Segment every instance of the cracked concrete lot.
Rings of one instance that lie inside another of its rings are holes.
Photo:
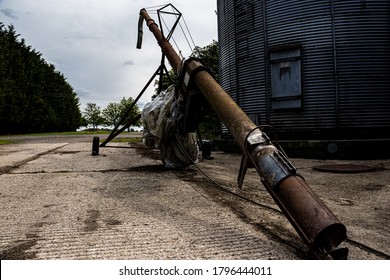
[[[144,148],[140,142],[109,143],[119,148],[101,148],[99,156],[91,156],[92,136],[37,137],[10,137],[14,144],[0,146],[0,259],[7,259],[312,259],[313,257],[284,216],[272,210],[247,202],[219,189],[194,166],[180,171],[164,170],[157,151]],[[390,253],[389,226],[390,160],[353,161],[375,167],[373,172],[356,174],[335,174],[316,171],[313,167],[320,164],[341,162],[303,159],[292,159],[293,163],[320,197],[347,227],[349,238],[359,243],[344,242],[343,246],[348,247],[350,251],[349,259],[387,259]],[[200,160],[198,167],[211,178],[229,190],[271,207],[278,208],[263,187],[256,172],[250,169],[245,179],[243,190],[239,191],[235,186],[241,155],[213,152],[213,160]],[[129,137],[140,137],[138,133]]]

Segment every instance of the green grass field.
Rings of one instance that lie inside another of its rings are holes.
[[[5,145],[13,143],[11,142],[13,141],[8,140],[4,140],[0,139],[0,145]]]
[[[61,132],[45,133],[23,134],[13,135],[16,136],[48,136],[65,135],[63,136],[70,135],[68,136],[75,135],[101,135],[103,134],[108,136],[111,132],[110,130],[105,130],[89,131],[85,130],[87,131],[67,132]],[[138,137],[130,136],[140,132],[122,132],[120,135],[121,137],[114,138],[111,142],[137,142],[142,141],[142,137]],[[5,145],[15,143],[11,140],[5,139],[1,139],[1,135],[0,137],[0,145]],[[101,139],[101,142],[105,140]],[[9,136],[13,136],[11,135],[6,135]]]

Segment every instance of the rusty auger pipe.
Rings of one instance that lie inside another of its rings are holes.
[[[143,8],[140,12],[140,18],[145,20],[150,30],[156,38],[159,45],[176,73],[184,72],[184,81],[191,79],[199,90],[227,127],[229,131],[241,148],[244,154],[254,165],[261,178],[263,184],[303,240],[315,255],[320,258],[346,259],[348,252],[347,248],[337,249],[338,245],[346,238],[346,228],[331,211],[314,193],[305,181],[303,177],[297,174],[296,170],[285,155],[275,147],[265,133],[261,131],[239,107],[207,71],[203,70],[201,64],[195,60],[188,60],[184,69],[182,69],[182,61],[171,45],[164,37],[154,21]]]

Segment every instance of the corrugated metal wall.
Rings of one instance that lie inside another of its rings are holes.
[[[339,109],[339,127],[350,127],[357,128],[369,126],[375,126],[380,127],[385,126],[389,127],[390,116],[390,1],[334,1],[335,25],[338,77]]]
[[[344,132],[353,137],[375,128],[389,130],[390,124],[390,1],[365,1],[361,0],[339,1],[317,1],[311,0],[291,1],[226,0],[218,2],[219,43],[220,47],[220,83],[253,120],[260,124],[270,124],[291,138],[300,136],[321,138],[332,137],[345,137]],[[294,110],[278,110],[272,108],[271,65],[270,54],[278,50],[293,48],[300,49],[302,104],[302,108]]]
[[[234,13],[234,5],[233,1],[217,1],[218,19],[218,31],[219,49],[218,47],[219,55],[219,81],[223,89],[237,102],[237,90],[236,67],[236,60],[235,23],[234,17],[230,16]],[[222,135],[226,136],[228,135],[228,131],[225,125],[222,124],[221,133]]]
[[[332,30],[331,7],[328,1],[266,1],[266,30],[268,39],[267,44],[269,51],[280,46],[293,44],[301,46],[301,55],[302,109],[298,111],[270,111],[270,123],[278,129],[285,128],[292,131],[305,130],[317,130],[327,127],[331,127],[335,121],[334,106],[335,102],[334,95],[335,87],[334,80]],[[267,94],[270,94],[271,88],[268,88]]]
[[[219,42],[223,42],[219,47],[219,77],[221,86],[226,90],[235,101],[236,99],[236,87],[237,89],[236,80],[236,70],[235,31],[235,24],[234,17],[229,16],[234,13],[234,6],[232,1],[218,1],[218,9],[219,19],[218,30]]]

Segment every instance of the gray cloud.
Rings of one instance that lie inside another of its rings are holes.
[[[101,40],[102,38],[100,36],[88,34],[89,33],[75,32],[68,32],[69,37],[64,37],[67,38],[79,40]]]
[[[123,65],[126,66],[131,66],[135,65],[134,61],[130,60],[128,60],[124,62]]]
[[[18,19],[17,14],[16,16],[17,12],[11,9],[5,8],[7,9],[1,9],[0,12],[6,16],[13,19]]]
[[[94,89],[90,90],[82,88],[76,88],[75,91],[77,93],[80,98],[92,96],[90,95],[95,91]]]
[[[82,109],[88,102],[96,103],[103,108],[110,102],[118,102],[123,97],[136,97],[155,71],[161,61],[161,52],[153,35],[144,27],[144,43],[141,51],[135,48],[137,37],[137,27],[139,15],[139,11],[147,1],[148,6],[155,6],[161,4],[161,0],[118,0],[114,1],[78,0],[55,1],[39,0],[0,0],[0,19],[6,25],[13,24],[17,33],[30,45],[36,50],[40,52],[45,60],[55,65],[56,69],[64,75],[72,86],[80,99]],[[183,14],[194,38],[197,45],[202,46],[211,43],[216,36],[216,19],[214,13],[216,2],[208,0],[189,0],[185,1],[173,0],[174,4]],[[185,57],[191,54],[182,35],[181,29],[177,28],[174,35],[175,40]],[[140,106],[149,101],[155,92],[152,84],[139,101]],[[156,15],[151,8],[151,16],[156,20]],[[169,23],[168,18],[163,18]]]

